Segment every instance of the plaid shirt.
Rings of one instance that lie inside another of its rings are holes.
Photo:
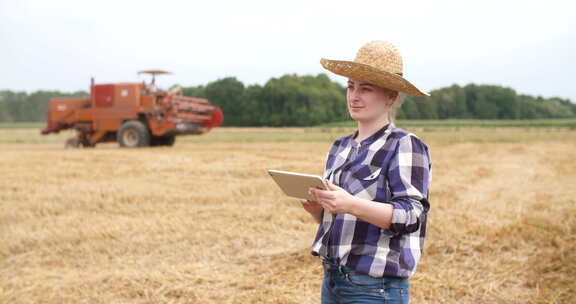
[[[391,224],[387,230],[361,220],[350,214],[331,214],[325,211],[311,250],[312,254],[362,273],[375,277],[391,276],[396,277],[408,277],[413,274],[421,254],[425,235],[427,213],[430,207],[428,200],[428,191],[431,178],[431,162],[427,146],[416,136],[390,124],[358,144],[354,139],[357,133],[337,139],[332,146],[328,155],[324,177],[353,195],[368,200],[391,204],[393,208]]]

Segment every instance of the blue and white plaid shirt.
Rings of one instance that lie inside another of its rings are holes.
[[[413,274],[421,254],[425,235],[427,213],[430,207],[428,200],[428,191],[431,179],[431,162],[427,146],[416,136],[390,124],[358,144],[354,139],[357,133],[337,139],[332,146],[328,155],[324,177],[355,196],[369,200],[393,205],[392,221],[389,229],[384,229],[361,220],[350,214],[331,214],[325,211],[311,250],[312,254],[362,273],[375,277],[391,276],[398,277],[408,277]]]

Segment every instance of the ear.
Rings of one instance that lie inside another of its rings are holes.
[[[398,99],[399,97],[399,92],[391,90],[389,90],[386,92],[387,100],[387,106],[391,107]]]

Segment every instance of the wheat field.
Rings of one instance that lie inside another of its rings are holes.
[[[173,148],[119,149],[113,144],[105,144],[93,149],[63,149],[63,141],[70,134],[42,137],[33,129],[0,129],[0,303],[319,303],[319,291],[322,272],[319,261],[307,252],[317,227],[296,200],[284,197],[266,173],[269,168],[320,174],[330,141],[352,130],[344,128],[273,129],[236,129],[222,128],[202,136],[180,138]],[[433,174],[431,206],[425,250],[417,271],[411,280],[411,303],[574,303],[576,293],[576,130],[525,128],[421,128],[412,130],[428,143],[432,152]]]

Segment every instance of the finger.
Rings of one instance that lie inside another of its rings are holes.
[[[330,181],[327,181],[328,190],[335,191],[341,189],[341,188],[335,185]]]
[[[331,210],[335,208],[334,200],[330,199],[322,199],[318,201],[324,208],[332,209]]]
[[[316,198],[314,193],[310,188],[308,191],[308,195],[312,196],[314,199],[315,200],[317,200],[317,198]],[[309,201],[311,200],[306,200]]]
[[[332,191],[315,191],[317,200],[333,200],[335,197]]]
[[[322,206],[323,209],[328,211],[329,213],[331,209],[331,208],[332,207],[325,202],[323,201],[318,201],[318,204]]]
[[[317,189],[310,188],[308,192],[310,196],[311,195],[314,199],[314,201],[318,201],[322,198],[320,198],[321,194]]]
[[[323,194],[325,192],[327,192],[327,190],[325,190],[317,188],[309,188],[309,193],[313,193],[317,196]]]
[[[308,194],[312,196],[316,195],[315,194],[315,189],[313,188],[309,188],[308,190]]]

